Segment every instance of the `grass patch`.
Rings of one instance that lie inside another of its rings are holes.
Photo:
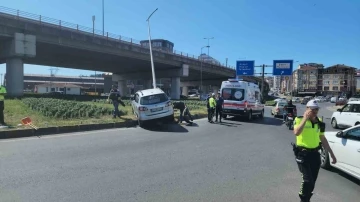
[[[136,119],[132,112],[131,106],[129,100],[124,100],[125,107],[119,105],[119,109],[123,115],[119,118],[114,119],[109,112],[113,110],[113,105],[102,99],[100,100],[80,102],[76,101],[65,101],[53,100],[50,98],[24,98],[24,100],[15,99],[5,100],[5,107],[4,111],[5,123],[9,126],[9,130],[28,127],[21,125],[21,118],[30,117],[34,125],[38,127],[70,126],[86,124],[107,123],[122,122]],[[93,115],[85,114],[80,116],[75,113],[75,116],[65,114],[73,110],[63,109],[62,111],[58,109],[64,102],[68,104],[63,106],[69,107],[68,102],[74,102],[74,110],[76,102],[78,107],[88,106],[92,109],[97,109],[100,111],[104,111],[107,113],[96,113]],[[207,111],[205,102],[199,101],[186,100],[184,101],[189,107],[192,115],[203,115],[207,114]],[[50,106],[44,103],[46,101],[52,101],[57,104],[53,107],[55,112],[47,113],[45,109]],[[179,117],[179,111],[175,111],[175,118]],[[38,100],[38,104],[43,106],[41,108],[35,104]],[[59,115],[63,110],[65,115]],[[35,100],[28,100],[30,99],[37,99]]]
[[[276,102],[274,101],[266,101],[265,106],[274,106]]]

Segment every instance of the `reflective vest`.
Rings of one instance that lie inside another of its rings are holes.
[[[1,86],[0,89],[0,101],[4,101],[5,99],[4,94],[8,93],[7,92],[5,87],[3,86]]]
[[[320,138],[321,135],[324,135],[324,133],[320,132],[320,129],[319,124],[314,124],[309,120],[307,120],[302,132],[296,138],[296,145],[302,147],[311,149],[316,148],[319,146]],[[298,127],[300,124],[303,118],[303,116],[298,116],[300,117],[296,117],[294,121],[294,128]],[[319,121],[322,121],[321,117],[320,119],[319,117]]]

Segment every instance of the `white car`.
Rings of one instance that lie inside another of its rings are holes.
[[[160,88],[156,88],[154,89],[149,89],[137,91],[132,99],[131,103],[133,112],[136,117],[138,121],[139,126],[142,126],[144,122],[155,120],[168,122],[172,122],[174,119],[174,110],[171,102],[169,98]]]
[[[334,112],[331,118],[331,123],[332,127],[336,129],[339,128],[345,128],[354,126],[360,124],[360,101],[350,101],[352,102],[348,102],[343,108],[339,109],[338,108],[336,112]]]
[[[332,166],[339,169],[356,178],[360,180],[360,124],[359,126],[355,126],[345,130],[337,132],[325,132],[325,136],[327,139],[331,148],[332,149],[337,160],[337,164],[331,164],[332,159],[330,155],[326,152],[324,148],[321,148],[321,167],[327,169]]]

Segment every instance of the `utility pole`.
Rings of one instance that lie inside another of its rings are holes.
[[[263,98],[264,87],[265,73],[265,64],[263,64],[262,67],[262,80],[261,91],[261,95]]]
[[[94,37],[95,27],[95,15],[92,16],[93,28],[93,35]]]
[[[95,73],[95,95],[97,92],[96,86],[97,88],[96,84],[97,86],[97,80],[96,79],[97,75],[96,74],[96,70]]]
[[[207,46],[208,48],[208,57],[210,57],[209,52],[210,45],[209,42],[210,39],[214,39],[214,37],[208,37],[206,38],[207,37],[203,38],[208,40]]]
[[[226,66],[225,64],[226,68],[228,63],[228,58],[226,58]]]

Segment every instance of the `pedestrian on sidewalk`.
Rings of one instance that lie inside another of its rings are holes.
[[[303,116],[296,117],[294,121],[294,134],[296,137],[296,144],[293,144],[293,150],[295,155],[299,170],[301,172],[303,180],[300,190],[299,195],[301,202],[309,202],[314,190],[320,167],[321,163],[320,155],[319,151],[322,145],[325,149],[330,154],[332,159],[332,163],[335,164],[337,160],[324,135],[325,129],[325,123],[322,122],[323,120],[317,116],[320,108],[316,100],[309,100],[306,106],[306,110]]]
[[[215,122],[219,121],[218,120],[218,116],[219,118],[220,124],[222,121],[221,122],[222,116],[222,112],[223,108],[224,100],[221,95],[221,93],[218,93],[216,101],[216,118]]]

